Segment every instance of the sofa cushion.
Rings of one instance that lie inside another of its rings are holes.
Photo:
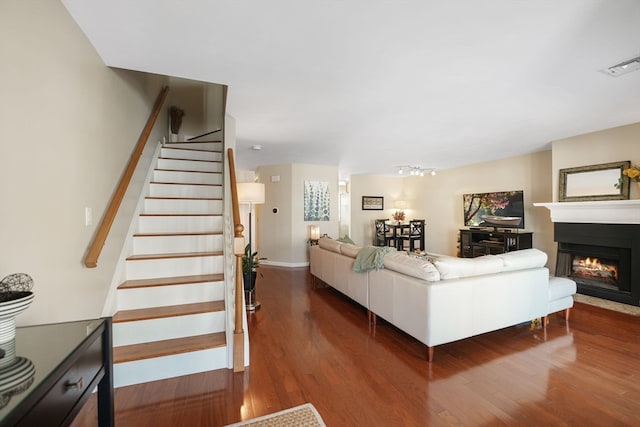
[[[340,247],[342,243],[337,241],[330,238],[329,238],[324,237],[319,239],[319,246],[322,248],[333,252],[340,253]]]
[[[385,269],[392,270],[409,276],[428,281],[440,281],[440,274],[433,264],[426,259],[423,259],[407,255],[401,252],[395,252],[386,255],[384,258],[384,265]]]
[[[352,258],[356,258],[356,257],[362,248],[362,247],[352,244],[347,243],[343,243],[340,247],[340,253],[344,255]]]
[[[439,272],[441,279],[453,279],[487,274],[498,273],[503,270],[503,260],[493,255],[488,255],[475,258],[466,258],[440,257],[435,261],[435,265]]]
[[[549,280],[548,297],[548,301],[553,301],[568,297],[575,294],[577,287],[575,281],[572,280],[565,277],[551,277]]]
[[[497,255],[495,256],[502,259],[504,264],[503,271],[511,271],[532,268],[544,267],[548,258],[546,253],[537,249],[533,248],[531,249],[527,249],[509,252]]]

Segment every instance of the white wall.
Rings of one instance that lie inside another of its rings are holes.
[[[0,278],[12,273],[23,272],[33,276],[35,299],[31,307],[16,318],[19,325],[99,317],[129,221],[116,220],[96,269],[87,269],[81,264],[97,225],[124,169],[160,89],[166,80],[144,74],[107,68],[60,2],[44,0],[0,2],[0,51],[2,58],[0,69],[0,115],[2,166],[0,170]],[[94,225],[85,226],[85,207],[93,208]],[[166,130],[166,115],[161,115],[160,127]],[[156,142],[160,135],[154,132],[151,140]],[[131,207],[130,200],[125,200],[125,210]]]

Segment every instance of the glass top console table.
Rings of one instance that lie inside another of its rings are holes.
[[[96,387],[98,391],[98,417],[100,427],[112,427],[114,423],[111,318],[97,319],[17,328],[15,340],[0,344],[0,426],[68,426]]]

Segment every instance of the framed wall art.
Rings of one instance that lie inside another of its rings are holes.
[[[384,198],[381,196],[362,196],[362,210],[384,210]]]
[[[329,183],[327,182],[315,181],[304,181],[304,221],[330,221],[330,202]]]

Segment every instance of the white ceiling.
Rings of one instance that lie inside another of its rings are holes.
[[[237,0],[62,0],[106,64],[110,66],[229,85],[228,112],[237,119],[237,167],[248,170],[264,164],[303,163],[339,165],[342,178],[350,174],[391,174],[396,165],[412,165],[441,169],[548,149],[553,140],[640,121],[640,71],[614,78],[598,71],[640,55],[640,0],[281,0],[259,1]],[[265,147],[259,152],[248,149],[256,143]]]

